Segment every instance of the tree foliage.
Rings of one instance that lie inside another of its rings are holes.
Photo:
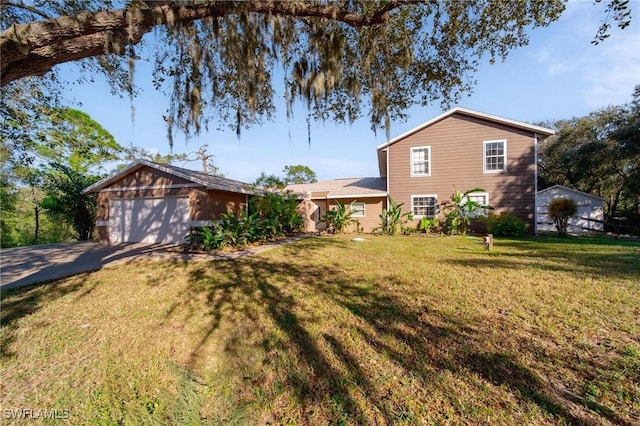
[[[369,117],[373,129],[385,128],[388,133],[391,120],[404,118],[407,110],[413,103],[454,102],[474,85],[473,76],[482,59],[504,60],[510,50],[528,43],[527,30],[547,25],[556,20],[564,9],[563,0],[551,0],[418,2],[405,0],[377,1],[283,1],[257,0],[241,2],[223,1],[130,0],[121,10],[110,0],[48,2],[37,0],[31,5],[10,1],[3,2],[2,29],[0,36],[2,86],[28,76],[43,76],[58,64],[77,60],[94,75],[99,71],[106,75],[114,89],[134,93],[134,69],[153,29],[158,47],[150,60],[156,65],[152,80],[157,88],[167,93],[170,103],[166,119],[171,135],[174,128],[197,134],[215,117],[237,130],[270,118],[274,111],[274,79],[282,77],[288,113],[296,100],[303,100],[315,118],[350,122],[365,115]]]
[[[67,165],[52,163],[51,167],[59,173],[49,174],[45,182],[45,187],[47,194],[42,203],[43,208],[50,214],[64,221],[69,221],[77,233],[77,239],[82,240],[88,240],[92,238],[92,234],[95,227],[96,213],[96,206],[95,195],[82,193],[84,189],[98,181],[100,177],[85,174]]]
[[[579,117],[546,124],[551,127],[557,129],[557,134],[546,139],[540,145],[540,188],[559,184],[602,197],[606,200],[605,213],[609,219],[620,215],[633,216],[640,201],[640,86],[636,86],[632,102],[626,105],[608,107],[592,113],[585,117]]]
[[[317,176],[315,172],[309,167],[305,165],[297,164],[299,165],[284,165],[283,172],[285,173],[284,182],[286,184],[298,184],[313,183],[317,182]]]
[[[575,201],[569,198],[562,197],[553,199],[550,203],[548,212],[554,223],[559,235],[563,237],[567,235],[568,220],[576,214],[577,210],[577,205]]]

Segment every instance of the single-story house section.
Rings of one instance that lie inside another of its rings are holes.
[[[555,231],[556,229],[554,224],[548,213],[551,201],[556,198],[567,198],[575,201],[578,209],[576,215],[569,220],[568,225],[568,232],[573,233],[600,231],[604,231],[604,217],[603,198],[559,185],[555,185],[538,192],[536,210],[537,208],[537,231]]]
[[[357,219],[363,232],[372,232],[373,228],[380,226],[380,215],[386,206],[387,199],[386,178],[365,177],[367,178],[355,178],[328,180],[307,184],[294,184],[286,186],[286,191],[293,192],[300,200],[299,208],[304,220],[306,233],[325,229],[326,225],[322,220],[327,210],[336,207],[339,202],[346,206],[353,212],[352,218]]]
[[[254,189],[245,183],[169,165],[142,160],[138,160],[84,190],[84,193],[97,193],[96,227],[98,239],[102,242],[112,243],[135,242],[164,243],[182,243],[190,228],[208,225],[211,220],[219,220],[222,214],[232,211],[238,214],[247,209],[249,196],[255,193]]]

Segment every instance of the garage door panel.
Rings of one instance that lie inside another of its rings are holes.
[[[111,200],[110,205],[110,241],[115,243],[120,242],[176,243],[182,243],[189,227],[189,202],[187,198],[151,198],[147,199],[133,199]]]

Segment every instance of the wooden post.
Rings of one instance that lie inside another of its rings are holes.
[[[493,248],[493,234],[489,234],[483,237],[483,245],[485,249],[491,251]]]

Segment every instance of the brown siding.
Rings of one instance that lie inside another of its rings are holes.
[[[162,186],[180,184],[192,184],[192,182],[171,174],[152,168],[145,166],[123,177],[110,186],[115,187],[128,187],[151,186]]]
[[[207,212],[208,218],[213,220],[220,219],[220,216],[228,212],[233,212],[238,216],[242,211],[246,211],[247,205],[247,195],[217,190],[208,190],[208,205]]]
[[[496,212],[505,211],[511,212],[529,223],[530,229],[534,231],[535,189],[534,137],[533,133],[458,114],[454,114],[390,146],[388,151],[389,159],[389,194],[397,203],[404,203],[403,211],[411,211],[411,195],[437,194],[439,204],[449,199],[455,188],[462,191],[477,187],[483,188],[489,195],[489,203],[494,207]],[[507,171],[503,173],[483,173],[483,141],[505,139],[507,143]],[[420,146],[431,146],[431,175],[427,177],[410,177],[410,148]]]
[[[329,200],[329,208],[332,208],[337,205],[337,201],[347,206],[353,202],[365,202],[365,217],[355,217],[360,223],[360,225],[364,232],[368,233],[372,232],[373,228],[380,226],[380,214],[381,214],[386,202],[386,197],[379,197],[381,198],[339,199],[340,200],[333,199]]]

